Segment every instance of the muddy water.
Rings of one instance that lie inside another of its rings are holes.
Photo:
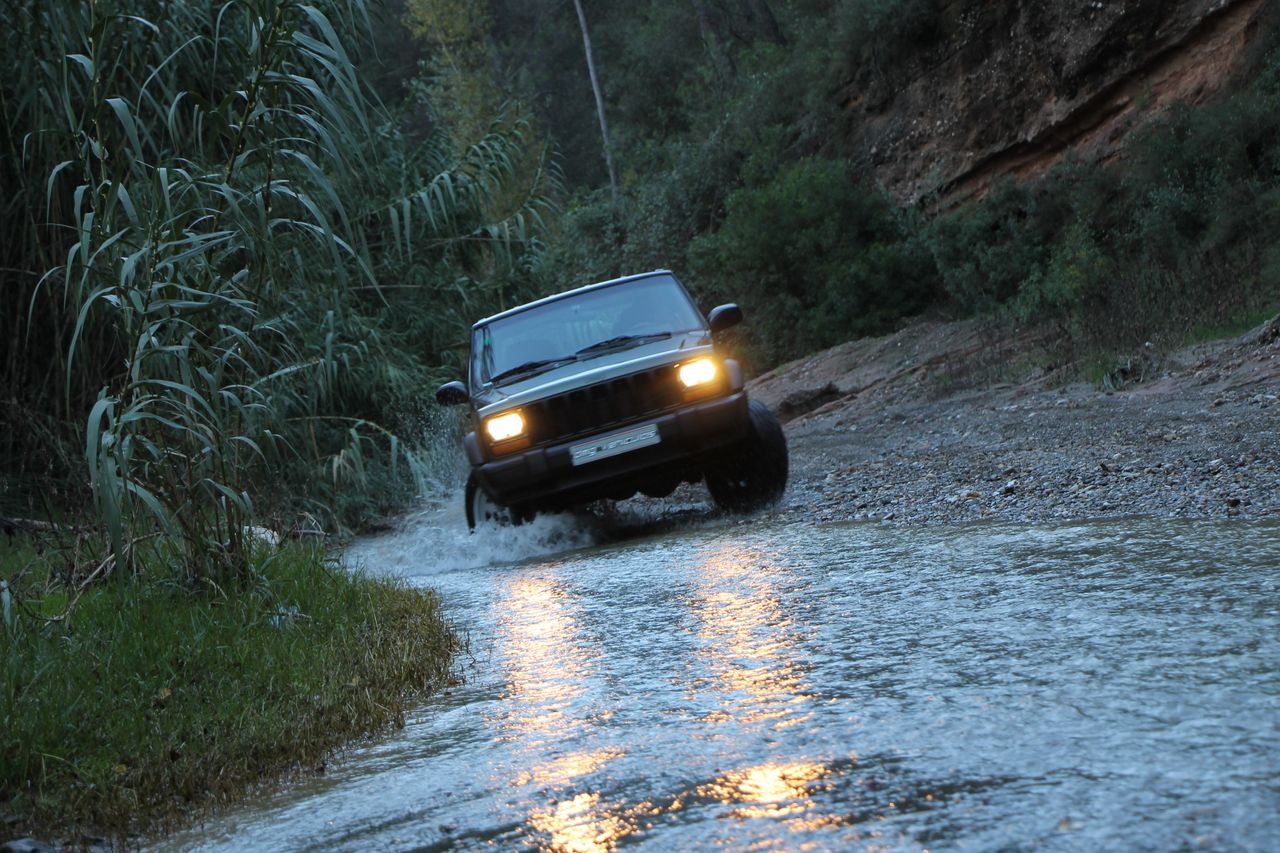
[[[554,518],[480,542],[466,538],[453,514],[425,515],[405,533],[363,543],[359,555],[369,566],[442,591],[454,622],[471,637],[465,683],[421,709],[401,732],[348,754],[323,777],[288,789],[163,844],[170,848],[371,850],[510,849],[588,851],[614,848],[772,850],[998,849],[1269,850],[1280,848],[1280,526],[1139,521],[1033,528],[1009,525],[906,530],[874,525],[738,524],[693,513],[694,521],[656,531],[613,520],[584,524]]]

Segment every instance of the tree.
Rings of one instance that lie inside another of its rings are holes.
[[[609,175],[611,194],[615,205],[619,199],[618,179],[612,153],[603,97],[596,70],[591,42],[587,23],[581,0],[574,0],[581,31],[589,74],[594,94],[603,143],[603,151]]]
[[[744,4],[744,11],[754,30],[772,43],[779,45],[785,45],[787,41],[767,0],[747,0]]]
[[[508,99],[495,78],[494,68],[496,63],[490,36],[493,24],[488,4],[462,0],[407,0],[406,21],[413,36],[427,46],[428,54],[425,64],[429,70],[421,79],[433,108],[444,117],[440,120],[455,141],[455,148],[461,150],[483,138]]]

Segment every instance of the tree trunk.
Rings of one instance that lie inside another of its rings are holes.
[[[722,79],[733,76],[734,69],[731,57],[727,55],[719,41],[711,24],[706,4],[701,0],[691,0],[697,18],[701,40],[717,72]]]
[[[587,65],[595,99],[603,143],[603,150],[609,176],[612,197],[615,204],[619,201],[619,193],[617,176],[612,153],[601,88],[598,80],[588,28],[581,0],[574,0],[583,39]]]
[[[778,45],[785,45],[787,41],[767,0],[746,0],[747,12],[757,32],[761,34],[768,40]]]

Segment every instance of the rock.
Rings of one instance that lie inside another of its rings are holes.
[[[803,389],[795,391],[788,395],[777,405],[776,410],[779,419],[785,422],[815,410],[828,403],[840,398],[841,392],[832,382],[817,389]]]
[[[12,840],[0,845],[0,853],[55,853],[55,847],[32,838],[28,837]]]
[[[247,526],[244,531],[255,541],[275,547],[279,547],[281,540],[280,534],[268,528],[260,526]]]

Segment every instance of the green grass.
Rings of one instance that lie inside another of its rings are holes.
[[[1225,319],[1206,323],[1196,326],[1187,334],[1185,343],[1189,345],[1236,337],[1250,331],[1280,314],[1280,303],[1272,303],[1266,307],[1243,310],[1229,316]]]
[[[1089,384],[1098,387],[1102,387],[1106,379],[1114,369],[1119,357],[1109,352],[1096,352],[1085,358],[1083,374]]]
[[[64,623],[45,620],[64,609],[68,591],[29,540],[0,541],[0,568],[14,588],[12,618],[0,641],[0,723],[6,733],[0,751],[0,809],[20,817],[20,829],[44,837],[65,837],[74,827],[115,835],[153,831],[177,824],[207,805],[243,796],[248,786],[319,766],[336,747],[400,723],[405,705],[446,681],[457,640],[441,618],[435,595],[349,571],[316,548],[297,545],[255,556],[253,583],[242,592],[192,591],[152,552],[140,574],[90,587]]]

